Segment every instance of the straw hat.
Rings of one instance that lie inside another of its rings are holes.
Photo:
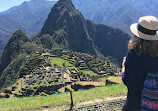
[[[152,16],[143,16],[142,18],[141,16],[138,22],[139,23],[135,23],[130,26],[130,29],[132,32],[134,34],[138,37],[142,39],[149,40],[158,40],[158,30],[157,32],[158,28],[158,19],[156,17]]]

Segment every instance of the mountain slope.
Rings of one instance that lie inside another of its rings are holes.
[[[7,15],[14,20],[19,22],[25,29],[24,31],[25,31],[27,35],[32,36],[40,30],[42,25],[43,25],[42,19],[46,19],[46,18],[50,10],[50,8],[57,2],[52,1],[51,3],[51,1],[39,0],[30,0],[32,1],[22,3],[20,6],[15,9],[17,10],[12,11],[9,13]]]
[[[17,58],[18,55],[20,55],[20,53],[24,53],[29,54],[36,51],[42,50],[42,47],[41,50],[39,46],[36,46],[36,44],[32,42],[32,40],[21,30],[17,30],[17,31],[13,33],[5,47],[5,49],[1,58],[0,71],[0,75],[1,75],[5,68],[10,64],[13,59]]]
[[[123,31],[130,32],[129,29],[129,24],[131,24],[141,16],[143,15],[138,11],[140,10],[135,9],[132,5],[132,4],[127,1],[123,0],[124,1],[120,0],[81,0],[79,1],[73,0],[74,3],[77,8],[82,12],[85,17],[86,18],[91,20],[95,22],[96,23],[101,23],[112,26],[118,28],[122,29]],[[82,4],[84,5],[81,5]]]
[[[87,21],[87,29],[90,37],[91,37],[95,44],[95,46],[97,46],[101,54],[103,54],[105,56],[111,56],[116,59],[119,63],[119,65],[122,61],[122,57],[126,55],[125,54],[127,49],[127,45],[129,38],[130,38],[128,34],[123,32],[119,29],[117,29],[101,24],[95,24],[92,22],[88,20]]]
[[[31,40],[31,39],[27,37],[25,33],[23,32],[21,31],[23,30],[19,30],[15,32],[11,37],[9,41],[6,45],[4,52],[2,56],[1,62],[1,64],[2,62],[1,67],[2,72],[10,63],[20,52],[21,47],[24,43],[32,41]]]
[[[23,29],[21,25],[16,21],[12,20],[12,19],[5,15],[1,16],[0,17],[0,22],[1,20],[0,25],[0,47],[1,45],[0,50],[0,55],[4,49],[5,45],[7,42],[9,38],[12,33],[13,30]]]
[[[137,21],[141,16],[152,15],[158,17],[157,12],[158,14],[158,10],[157,8],[158,2],[155,0],[116,0],[73,0],[73,2],[75,5],[77,9],[78,9],[83,13],[84,17],[93,21],[96,23],[101,23],[112,26],[113,27],[119,28],[124,31],[130,33],[129,27],[132,23],[137,22]]]
[[[1,44],[0,51],[1,54],[4,48],[4,47],[12,33],[17,30],[20,29],[24,30],[28,36],[32,36],[40,31],[43,25],[44,21],[47,17],[48,13],[49,13],[52,6],[56,3],[55,1],[37,0],[32,0],[28,2],[25,2],[22,4],[13,8],[12,8],[6,12],[2,14],[0,14],[0,46]]]
[[[21,75],[22,74],[18,71],[21,71],[23,62],[25,62],[25,60],[27,57],[29,55],[36,52],[36,51],[39,52],[43,50],[43,48],[34,43],[22,30],[17,30],[17,31],[13,33],[5,47],[5,49],[1,58],[0,71],[0,89],[2,86],[5,87],[14,83]]]

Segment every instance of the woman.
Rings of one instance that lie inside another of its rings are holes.
[[[127,53],[126,58],[124,58],[122,65],[122,79],[124,83],[127,87],[128,89],[127,98],[122,110],[123,111],[140,111],[141,107],[141,96],[144,83],[144,79],[145,80],[147,75],[149,72],[152,73],[158,72],[158,27],[158,20],[156,17],[150,16],[144,16],[139,19],[138,23],[132,24],[130,27],[130,29],[134,35],[135,36],[131,38],[128,45],[128,49],[129,49]]]

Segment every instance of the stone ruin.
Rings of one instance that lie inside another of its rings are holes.
[[[82,72],[77,69],[70,69],[63,67],[61,67],[57,65],[51,65],[52,66],[47,69],[48,70],[44,69],[40,70],[40,69],[35,71],[30,75],[25,76],[23,77],[24,81],[24,83],[23,83],[25,87],[21,92],[23,97],[24,96],[37,95],[42,94],[43,91],[46,94],[54,94],[54,93],[59,91],[57,90],[67,85],[69,85],[74,82],[81,81],[100,81],[99,78],[95,77],[96,76],[91,76],[87,74],[82,73]],[[50,65],[51,64],[45,64],[44,68],[45,67],[48,65],[50,66]],[[18,95],[14,94],[16,95],[14,96],[20,96]]]
[[[33,71],[31,75],[25,76],[23,77],[24,81],[23,85],[26,87],[21,89],[21,94],[14,95],[17,96],[24,96],[35,95],[44,94],[41,92],[44,92],[46,94],[53,94],[56,92],[58,92],[58,89],[71,84],[78,81],[95,81],[99,82],[102,80],[98,79],[101,77],[116,76],[115,73],[117,73],[118,70],[117,67],[110,63],[111,62],[101,60],[97,58],[94,56],[88,54],[75,52],[62,52],[62,54],[59,54],[58,55],[52,54],[54,55],[47,53],[43,54],[43,56],[50,60],[50,58],[55,57],[61,57],[61,55],[66,55],[70,56],[68,60],[71,64],[73,64],[73,62],[69,60],[70,59],[73,57],[74,57],[76,61],[79,61],[79,63],[82,63],[87,65],[88,61],[98,61],[99,63],[100,64],[90,68],[89,69],[92,71],[98,74],[99,75],[93,76],[86,74],[77,69],[69,69],[65,67],[61,67],[55,64],[52,65],[49,61],[45,63],[42,65],[42,69],[38,69],[35,71]],[[106,81],[107,84],[114,84],[109,82],[111,81]],[[110,70],[108,73],[105,71]],[[76,87],[75,85],[71,87]],[[33,86],[33,90],[32,88]]]

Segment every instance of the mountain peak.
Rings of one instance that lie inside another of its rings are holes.
[[[19,53],[21,48],[24,43],[29,42],[32,40],[28,37],[27,36],[22,30],[16,30],[18,31],[14,32],[10,38],[10,39],[6,45],[5,48],[4,52],[1,59],[1,68],[0,75],[2,72],[10,63]]]
[[[54,31],[58,30],[64,27],[64,25],[66,25],[69,21],[70,23],[70,20],[72,15],[76,15],[81,14],[77,12],[79,11],[76,9],[75,8],[71,0],[59,0],[54,6],[51,10],[50,14],[49,12],[48,18],[47,18],[43,27],[40,35],[49,34],[49,35],[53,35],[54,33]]]
[[[58,8],[61,9],[65,8],[70,9],[74,9],[75,7],[71,0],[59,0],[54,6],[54,8]]]
[[[71,0],[59,0],[54,6],[49,14],[41,31],[40,36],[41,37],[45,35],[46,34],[50,35],[53,41],[55,41],[61,48],[75,50],[75,51],[91,53],[92,54],[96,54],[95,49],[94,51],[94,46],[93,42],[89,36],[85,25],[86,21],[84,17],[82,15],[74,6]]]
[[[57,3],[57,5],[61,5],[59,6],[64,5],[69,5],[74,6],[71,0],[59,0]]]
[[[21,30],[16,30],[18,31],[15,31],[12,35],[10,39],[12,41],[16,39],[25,38],[27,41],[29,39],[26,34],[26,33]]]

